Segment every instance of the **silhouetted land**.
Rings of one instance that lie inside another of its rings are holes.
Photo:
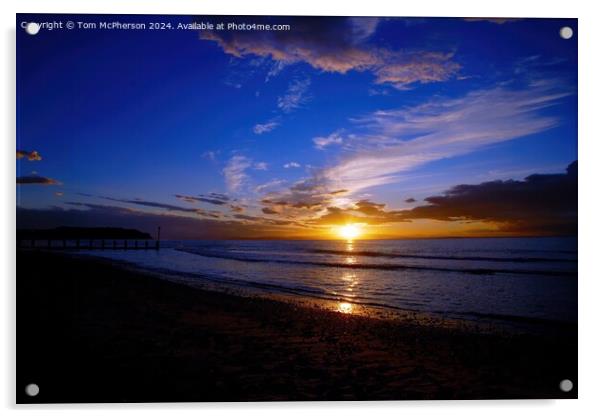
[[[577,397],[577,386],[569,395],[560,391],[557,384],[566,377],[577,383],[577,326],[537,335],[485,334],[466,328],[444,328],[407,322],[360,317],[258,298],[242,297],[191,288],[134,272],[97,260],[40,251],[22,250],[17,253],[17,354],[17,402],[133,402],[180,401],[329,400],[531,398]],[[28,399],[23,390],[25,385],[32,382],[40,385],[40,395]]]

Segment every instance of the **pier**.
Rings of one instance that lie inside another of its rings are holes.
[[[114,228],[84,228],[60,227],[55,229],[39,230],[17,230],[17,248],[30,249],[71,250],[160,250],[161,246],[160,232],[161,228],[157,227],[157,236],[155,240],[147,233],[132,229]]]
[[[138,240],[116,239],[100,239],[57,240],[39,239],[22,239],[18,241],[18,248],[64,250],[160,250],[160,240]]]

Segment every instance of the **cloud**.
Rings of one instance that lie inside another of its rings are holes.
[[[523,19],[519,18],[496,18],[478,17],[474,17],[472,18],[464,18],[465,21],[474,22],[480,22],[480,21],[493,23],[501,25],[502,24],[518,21]]]
[[[233,192],[238,192],[248,180],[248,176],[245,171],[252,166],[252,161],[247,157],[240,155],[234,155],[228,162],[223,170],[224,175],[227,188]]]
[[[352,203],[349,199],[343,196],[348,193],[348,189],[343,189],[331,190],[319,182],[313,183],[306,181],[299,181],[287,190],[273,191],[267,194],[261,199],[261,203],[270,211],[276,212],[283,216],[298,219],[306,219],[315,217],[317,212],[335,204]]]
[[[285,63],[276,61],[277,62],[272,63],[268,72],[266,76],[265,81],[266,83],[272,78],[278,75],[285,67]]]
[[[273,121],[262,124],[256,124],[253,128],[253,132],[258,135],[269,132],[276,128],[279,124],[278,122]]]
[[[498,224],[502,231],[528,234],[559,235],[577,234],[578,192],[577,161],[568,166],[565,174],[534,174],[527,177],[522,181],[511,180],[505,181],[493,181],[472,185],[457,185],[438,196],[431,196],[424,200],[429,203],[401,213],[404,219],[431,219],[447,221],[462,220],[492,222]]]
[[[416,202],[416,199],[414,198],[409,198],[404,201],[407,203],[412,203]]]
[[[220,151],[206,151],[201,154],[202,159],[203,158],[212,161],[216,161],[217,159],[218,154],[219,156]]]
[[[20,185],[60,185],[61,183],[54,179],[41,176],[37,175],[32,175],[28,176],[20,176],[16,178],[16,183]]]
[[[325,137],[318,137],[312,138],[316,149],[323,150],[327,147],[331,145],[335,144],[339,145],[343,143],[343,139],[339,132],[337,131]]]
[[[353,120],[355,133],[346,137],[345,144],[347,153],[337,164],[315,172],[311,178],[303,181],[309,184],[319,184],[329,188],[347,188],[353,193],[375,186],[397,182],[402,174],[426,163],[469,153],[486,146],[546,131],[559,125],[559,118],[545,113],[547,109],[556,105],[564,98],[573,93],[561,83],[546,80],[533,82],[520,90],[501,86],[471,92],[463,97],[451,99],[437,98],[418,106],[376,111],[366,116]]]
[[[40,154],[36,151],[32,151],[18,150],[16,152],[16,158],[18,159],[27,158],[27,160],[32,161],[38,161],[42,160],[42,158]]]
[[[123,199],[104,196],[98,196],[99,198],[111,201],[153,208],[162,209],[169,211],[175,211],[187,213],[192,213],[200,215],[205,215],[208,213],[201,209],[194,208],[190,208],[159,202],[143,200],[144,199]]]
[[[258,162],[254,164],[253,167],[255,170],[266,171],[268,168],[268,164],[265,162]]]
[[[257,223],[265,225],[271,225],[284,226],[299,225],[296,222],[287,220],[281,220],[263,217],[254,216],[241,214],[235,214],[233,218],[243,221],[247,222]]]
[[[293,31],[245,31],[201,32],[201,39],[216,42],[225,53],[240,58],[249,56],[267,58],[283,65],[305,63],[320,71],[344,74],[350,71],[371,72],[376,76],[376,83],[386,83],[398,88],[414,83],[426,83],[448,80],[459,71],[460,65],[453,61],[453,54],[434,51],[415,51],[393,50],[376,46],[370,42],[379,25],[380,18],[353,18],[327,17],[313,18],[305,17],[292,19]],[[279,23],[279,18],[273,17],[268,23]],[[287,18],[285,23],[291,24],[291,18]]]
[[[255,192],[258,193],[262,193],[268,190],[276,188],[286,182],[285,181],[285,180],[278,179],[274,179],[266,183],[259,185],[255,188]]]
[[[201,195],[195,196],[176,194],[174,196],[179,199],[185,201],[189,203],[193,203],[200,202],[207,203],[215,205],[223,205],[227,204],[230,200],[228,196],[221,194],[215,193],[211,193],[208,195]]]
[[[242,206],[238,205],[230,205],[230,208],[232,212],[239,213],[243,213],[245,210],[246,209]]]
[[[293,80],[288,86],[286,93],[277,99],[277,107],[285,113],[289,113],[299,108],[304,104],[308,102],[309,98],[307,94],[308,89],[312,81],[308,78],[301,80]]]
[[[278,214],[279,212],[270,208],[264,207],[263,209],[262,207],[262,212],[265,214]]]
[[[408,85],[419,82],[424,83],[439,82],[448,80],[460,70],[460,65],[452,60],[454,53],[422,52],[405,53],[403,59],[391,59],[389,64],[382,66],[374,71],[377,84],[390,84],[391,86],[401,90],[407,89]]]
[[[291,162],[284,164],[283,167],[287,169],[292,168],[298,168],[302,166],[298,163],[294,161],[291,161]]]

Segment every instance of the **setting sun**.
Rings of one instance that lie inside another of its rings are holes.
[[[346,225],[342,226],[338,229],[338,234],[343,238],[348,240],[352,240],[356,238],[361,234],[361,230],[359,226],[351,224]]]

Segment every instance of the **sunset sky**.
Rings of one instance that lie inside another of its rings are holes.
[[[290,24],[291,31],[161,31],[53,30],[33,36],[17,30],[17,226],[39,228],[63,225],[132,227],[151,232],[160,224],[167,238],[334,238],[340,225],[357,224],[363,238],[574,234],[577,228],[577,21],[572,19],[484,19],[240,17],[156,17],[164,22],[248,22]],[[567,41],[558,35],[561,27],[572,26],[575,36]],[[19,21],[46,21],[48,17],[18,14]],[[137,21],[141,18],[112,16],[110,20]],[[108,18],[89,14],[86,21],[102,21]]]

